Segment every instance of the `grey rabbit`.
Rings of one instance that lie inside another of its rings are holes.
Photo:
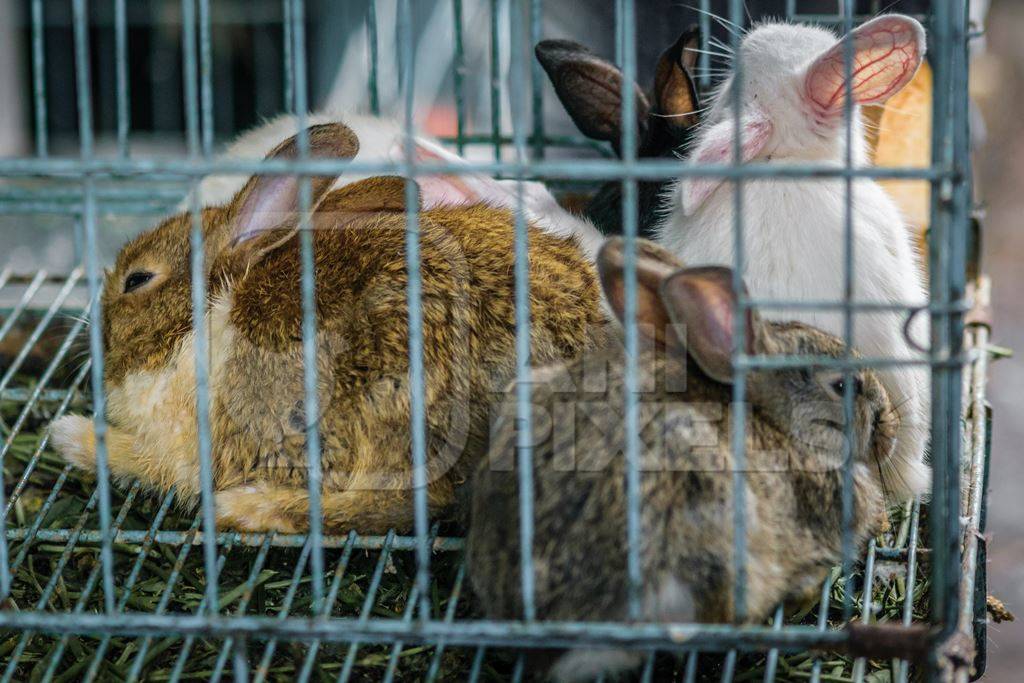
[[[737,309],[730,270],[721,266],[682,268],[675,258],[650,242],[638,242],[637,320],[644,348],[638,359],[640,398],[640,558],[643,578],[643,622],[734,622],[733,452],[730,445],[733,319]],[[595,357],[539,368],[533,376],[533,447],[535,607],[539,620],[627,620],[627,549],[623,403],[625,380],[621,347],[613,343]],[[841,559],[844,420],[842,371],[831,369],[749,370],[746,395],[747,620],[761,622],[780,601],[804,599],[818,588],[828,569]],[[496,417],[489,457],[479,463],[474,477],[467,561],[473,588],[488,619],[521,619],[519,504],[514,409]],[[854,372],[855,391],[852,462],[853,492],[852,536],[858,547],[882,528],[885,508],[879,465],[891,455],[898,418],[873,371]],[[838,338],[801,323],[766,321],[750,310],[747,315],[747,354],[841,357],[844,345]],[[577,650],[561,654],[547,673],[556,680],[578,680],[633,668],[643,655],[625,650]],[[610,306],[621,319],[624,306],[623,245],[620,237],[604,244],[598,258],[601,281]]]
[[[600,58],[583,45],[569,40],[543,40],[535,46],[536,56],[548,75],[561,102],[580,131],[592,139],[609,142],[617,155],[621,155],[621,87],[623,75],[616,66]],[[698,119],[699,99],[692,72],[695,65],[700,37],[699,27],[693,26],[682,33],[675,43],[661,54],[656,69],[652,104],[639,85],[635,84],[637,157],[670,157],[689,142]],[[585,213],[603,234],[612,235],[622,233],[622,187],[620,181],[609,181],[601,186],[586,206]],[[660,216],[659,207],[662,193],[670,184],[668,179],[638,181],[637,228],[641,236],[649,237]]]

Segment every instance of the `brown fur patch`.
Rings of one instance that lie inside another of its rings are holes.
[[[399,179],[372,179],[363,187],[327,197],[339,211],[317,211],[312,218],[318,337],[319,414],[306,416],[303,376],[300,234],[294,233],[255,260],[226,247],[233,208],[204,210],[208,271],[211,412],[215,489],[225,492],[221,522],[240,529],[292,531],[305,528],[308,510],[305,421],[319,418],[325,523],[330,531],[382,532],[391,527],[407,530],[412,524],[406,245],[406,221],[396,202],[405,183]],[[510,212],[480,205],[427,211],[420,216],[424,357],[427,384],[428,496],[432,515],[449,507],[487,443],[490,401],[515,370],[514,222]],[[194,360],[188,216],[177,216],[126,246],[107,285],[104,331],[110,350],[106,378],[111,410],[111,467],[116,477],[137,478],[160,490],[174,485],[186,501],[196,500],[198,477]],[[606,329],[595,272],[574,241],[529,228],[531,352],[536,361],[572,360],[605,337]],[[154,284],[126,295],[121,292],[125,275],[142,266],[161,272]],[[386,210],[351,212],[352,205]],[[381,188],[380,203],[366,194]]]

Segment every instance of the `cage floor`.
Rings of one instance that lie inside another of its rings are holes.
[[[0,302],[7,301],[0,324],[0,425],[11,592],[3,611],[39,611],[62,614],[98,612],[104,609],[99,552],[99,523],[95,482],[71,470],[47,445],[46,425],[66,412],[90,413],[87,331],[74,302],[83,300],[82,275],[77,271],[67,278],[0,272]],[[500,649],[423,645],[216,640],[199,637],[95,637],[0,631],[0,681],[137,680],[528,680],[524,655]],[[219,534],[218,614],[307,617],[321,615],[411,621],[416,601],[414,539],[402,536],[362,537],[356,534],[325,539],[324,605],[314,612],[309,546],[302,536]],[[116,610],[148,614],[198,614],[210,611],[204,600],[205,575],[198,516],[176,506],[172,495],[155,496],[134,485],[114,489],[113,504]],[[827,579],[816,604],[776,610],[772,626],[797,623],[828,629],[843,624],[844,602],[858,620],[908,623],[928,618],[927,552],[919,532],[927,510],[910,503],[892,511],[890,529],[870,544],[847,587],[837,567]],[[841,655],[770,653],[651,653],[640,676],[645,680],[904,681],[915,676],[912,667],[900,661],[851,660]],[[460,538],[435,539],[429,600],[434,619],[450,621],[475,618],[472,596],[464,576]]]

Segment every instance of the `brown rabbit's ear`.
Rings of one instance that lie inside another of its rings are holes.
[[[738,305],[732,286],[733,271],[720,265],[682,269],[664,280],[661,291],[669,317],[686,333],[685,345],[688,354],[709,377],[720,382],[729,383],[733,381],[732,351],[734,347],[733,325]],[[745,353],[753,353],[754,348],[759,348],[762,329],[759,319],[753,311],[746,309]]]
[[[681,262],[669,252],[652,242],[642,239],[636,239],[636,270],[637,276],[636,315],[638,331],[657,345],[681,349],[680,342],[672,329],[672,321],[661,298],[660,288],[663,281],[682,266]],[[620,321],[624,321],[624,312],[626,300],[625,287],[625,240],[619,237],[608,239],[602,246],[597,257],[598,270],[603,289],[610,306]]]
[[[418,207],[422,210],[422,199],[418,184],[413,181],[397,176],[376,176],[345,185],[332,191],[325,197],[317,208],[318,214],[322,212],[339,211],[347,213],[375,213],[390,212],[403,213],[406,209],[406,184],[411,181],[416,187]]]
[[[622,137],[622,74],[616,66],[596,56],[585,46],[569,40],[545,40],[536,45],[535,52],[538,60],[547,73],[562,104],[582,134],[593,139],[611,142],[617,151]],[[636,100],[637,138],[642,138],[646,130],[646,122],[650,109],[650,104],[640,87],[634,83],[633,88]]]
[[[656,69],[654,92],[656,112],[663,117],[668,125],[685,129],[694,126],[698,121],[697,111],[700,107],[696,86],[692,75],[697,59],[701,35],[699,27],[694,25],[682,33],[675,43],[661,54]]]
[[[300,183],[298,176],[280,175],[257,175],[252,177],[233,199],[228,212],[229,237],[228,248],[237,251],[244,250],[249,252],[250,259],[254,260],[288,240],[298,228],[299,195]],[[359,147],[358,137],[347,127],[339,122],[312,126],[307,129],[309,158],[334,158],[351,159],[357,154]],[[267,155],[266,159],[298,159],[298,136],[292,136],[277,146]],[[310,180],[312,206],[318,202],[334,182],[336,176],[312,176]]]

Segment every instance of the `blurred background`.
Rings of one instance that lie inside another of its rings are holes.
[[[986,206],[983,267],[993,278],[994,343],[1024,351],[1024,115],[1024,1],[972,2],[972,15],[987,34],[975,41],[971,89],[976,110],[973,125],[978,147],[975,164],[979,200]],[[181,156],[187,154],[182,61],[182,3],[177,0],[133,0],[127,3],[127,109],[130,125],[126,148],[117,146],[118,103],[113,1],[93,1],[89,6],[93,110],[98,155]],[[426,133],[447,137],[456,133],[455,78],[462,79],[467,133],[482,140],[467,147],[467,156],[485,158],[494,153],[487,137],[511,132],[507,98],[493,96],[493,80],[507,74],[510,45],[491,43],[492,28],[507,37],[507,0],[415,0],[416,99],[419,127]],[[68,0],[0,0],[0,156],[46,155],[75,157],[79,149],[71,4]],[[265,119],[285,111],[290,85],[284,71],[283,4],[280,0],[211,0],[213,134],[218,145]],[[371,0],[307,0],[304,20],[310,107],[393,114],[399,111],[401,73],[396,60],[396,0],[376,1],[379,78],[375,89],[368,83],[371,43],[365,19]],[[1020,399],[1024,391],[1024,362],[1009,358],[993,365],[990,397],[995,413],[990,505],[989,589],[1012,610],[1024,611],[1024,507],[1019,496],[1024,483],[1024,459],[1016,450],[1024,441]],[[22,272],[39,266],[63,273],[73,266],[80,249],[80,228],[70,216],[33,214],[33,219],[0,211],[0,266],[15,263]],[[545,1],[541,38],[568,37],[585,43],[601,56],[614,60],[615,2]],[[683,29],[701,18],[688,5],[672,0],[637,0],[638,74],[651,74],[658,55]],[[105,262],[124,241],[178,201],[184,188],[172,185],[146,205],[152,210],[127,212],[100,206],[101,244]],[[1019,681],[1024,670],[1024,621],[989,626],[989,681]],[[545,94],[542,119],[548,135],[569,135],[577,133],[544,78],[535,68]],[[855,11],[871,13],[886,9],[915,12],[928,2],[859,2]],[[786,0],[746,3],[753,17],[785,14]],[[800,11],[836,13],[836,0],[800,1]],[[34,7],[43,14],[42,42],[34,42],[30,18]],[[46,88],[42,114],[33,96],[33,81]],[[464,43],[465,64],[453,63],[455,41]],[[461,6],[463,33],[455,36],[452,13]],[[580,150],[553,150],[549,154],[581,154]],[[726,39],[723,29],[710,22],[716,36]],[[725,2],[714,2],[716,10],[727,13]],[[45,130],[45,142],[35,133],[39,125]]]
[[[540,117],[546,137],[579,136],[532,54],[531,45],[509,46],[509,6],[522,10],[525,19],[532,5],[543,8],[538,38],[572,38],[606,59],[617,61],[615,22],[617,0],[581,3],[568,0],[413,0],[416,123],[421,132],[445,138],[457,134],[457,98],[462,102],[467,157],[490,159],[495,153],[492,135],[511,136],[510,102],[501,89],[515,47],[531,62],[531,93],[543,93]],[[88,24],[93,132],[96,156],[180,157],[188,154],[182,0],[130,0],[125,3],[125,71],[117,73],[116,0],[94,0],[84,3]],[[80,152],[72,0],[0,0],[0,89],[11,96],[0,98],[0,156],[41,155],[75,158]],[[401,116],[404,77],[398,55],[397,0],[306,0],[303,20],[308,108]],[[290,57],[284,34],[290,3],[279,0],[212,0],[208,3],[211,48],[212,134],[217,150],[241,132],[293,108],[292,74],[284,67]],[[726,43],[730,40],[727,26],[697,12],[698,0],[636,0],[637,73],[641,86],[650,89],[657,57],[694,23]],[[82,251],[68,218],[45,214],[30,207],[37,219],[28,224],[22,216],[0,215],[0,225],[20,262],[66,271]],[[843,0],[745,0],[741,25],[763,17],[784,16],[793,8],[803,16],[838,23]],[[143,205],[106,211],[100,202],[101,252],[109,260],[126,238],[150,222]],[[928,10],[928,0],[853,0],[855,14],[869,16],[884,10],[917,13]],[[157,213],[175,206],[186,188],[180,184],[146,189],[144,204]],[[593,147],[555,147],[544,150],[547,156],[597,154]],[[730,16],[729,0],[714,0],[709,7],[723,17]],[[118,140],[119,107],[129,122],[126,138]],[[38,13],[42,31],[33,32],[33,13]],[[371,77],[371,61],[376,56],[378,78]],[[700,85],[710,88],[713,78],[707,74]],[[456,61],[456,45],[462,47],[463,62]],[[123,93],[118,92],[118,78],[125,78]],[[189,0],[196,14],[203,5]]]
[[[987,138],[975,158],[980,197],[987,207],[987,220],[984,227],[983,268],[992,276],[994,313],[993,342],[1013,348],[1019,356],[996,363],[991,371],[990,397],[994,412],[992,457],[989,504],[989,591],[1003,599],[1020,617],[1024,617],[1024,511],[1020,488],[1024,483],[1022,399],[1024,392],[1024,365],[1019,354],[1024,353],[1024,230],[1024,119],[1021,115],[1024,98],[1024,5],[1016,0],[992,0],[987,23],[987,50],[976,54],[972,66],[972,93],[987,126]],[[1024,670],[1024,620],[989,626],[989,680],[1004,682],[1020,681]]]

